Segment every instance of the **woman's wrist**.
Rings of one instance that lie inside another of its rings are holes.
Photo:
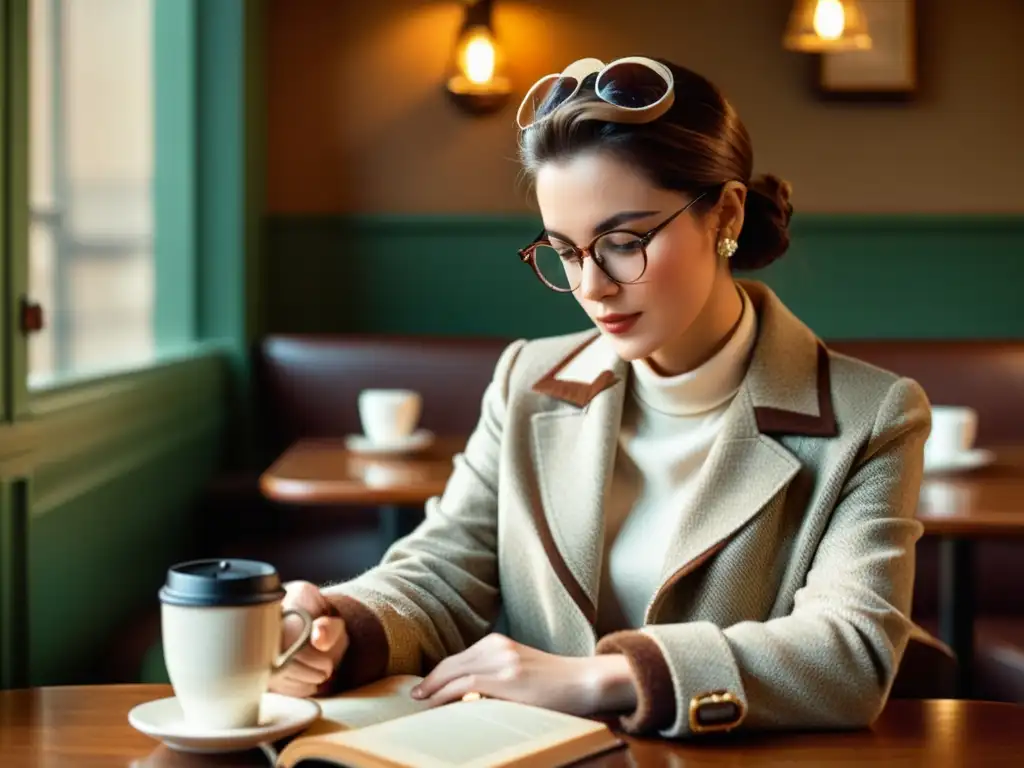
[[[629,712],[637,707],[637,685],[635,676],[626,657],[621,653],[595,655],[586,659],[588,685],[594,712]]]

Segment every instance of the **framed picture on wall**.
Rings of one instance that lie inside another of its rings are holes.
[[[860,0],[873,46],[869,50],[829,53],[820,55],[819,88],[825,96],[896,97],[907,97],[916,91],[918,84],[918,61],[915,0]]]

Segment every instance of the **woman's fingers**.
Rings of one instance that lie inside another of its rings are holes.
[[[276,676],[273,680],[270,689],[272,692],[297,698],[308,698],[317,695],[317,686],[301,682],[293,679]]]
[[[310,647],[304,648],[292,658],[291,662],[298,662],[306,666],[319,671],[326,677],[333,674],[334,668],[333,658],[326,653],[318,651]],[[286,670],[292,665],[290,663],[283,668]]]
[[[310,640],[310,645],[317,650],[326,653],[331,653],[336,650],[336,646],[343,645],[347,646],[347,635],[344,621],[340,618],[323,616],[316,619],[313,624]]]
[[[481,652],[480,642],[459,653],[445,658],[436,666],[412,692],[414,698],[423,699],[428,698],[450,682],[471,672],[483,672],[482,665],[485,661]]]
[[[294,656],[288,663],[272,676],[269,688],[272,692],[299,697],[306,697],[317,695],[318,690],[332,675],[334,671],[333,659],[326,654],[307,646]]]
[[[501,672],[513,665],[517,657],[518,644],[508,638],[497,634],[493,634],[484,638],[462,652],[446,658],[437,665],[411,693],[416,698],[428,698],[456,679],[468,675],[484,675]]]
[[[330,602],[317,586],[308,582],[290,582],[285,585],[286,595],[283,604],[286,610],[301,609],[314,618],[309,639],[291,658],[286,664],[271,677],[269,690],[287,695],[307,697],[315,695],[333,675],[336,667],[348,647],[348,638],[344,621]],[[284,622],[282,634],[282,649],[290,647],[301,634],[301,624],[296,617],[289,616]]]
[[[500,684],[492,675],[469,674],[453,679],[437,690],[429,698],[427,703],[431,706],[439,706],[460,700],[469,693],[475,693],[496,698],[501,698],[499,690]]]
[[[294,658],[291,663],[281,672],[282,677],[294,681],[315,686],[319,686],[328,679],[330,673],[321,667],[319,668],[312,667]]]

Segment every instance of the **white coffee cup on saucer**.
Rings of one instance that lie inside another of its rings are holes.
[[[250,560],[213,560],[191,561],[172,566],[160,594],[163,652],[168,675],[187,725],[209,731],[249,728],[259,725],[261,701],[268,688],[271,674],[289,661],[309,640],[313,622],[309,614],[301,610],[281,611],[285,593],[276,570],[268,564]],[[283,620],[291,614],[300,617],[304,626],[297,640],[284,653],[280,650]]]
[[[932,407],[932,425],[931,432],[925,445],[925,465],[940,465],[955,461],[964,454],[970,452],[974,447],[977,432],[978,414],[973,408],[963,406],[938,405]]]
[[[418,392],[408,389],[394,389],[374,388],[361,391],[358,397],[358,410],[363,433],[371,442],[385,444],[401,440],[412,435],[420,419],[422,407],[422,397]]]

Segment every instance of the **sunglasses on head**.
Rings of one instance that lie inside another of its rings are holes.
[[[517,125],[524,130],[544,120],[576,95],[587,77],[596,73],[595,90],[599,102],[593,105],[593,118],[600,120],[624,123],[643,123],[655,120],[670,108],[674,100],[674,80],[671,70],[661,63],[646,57],[625,57],[606,64],[596,58],[586,58],[575,61],[558,74],[550,74],[541,78],[529,89],[517,113]]]

